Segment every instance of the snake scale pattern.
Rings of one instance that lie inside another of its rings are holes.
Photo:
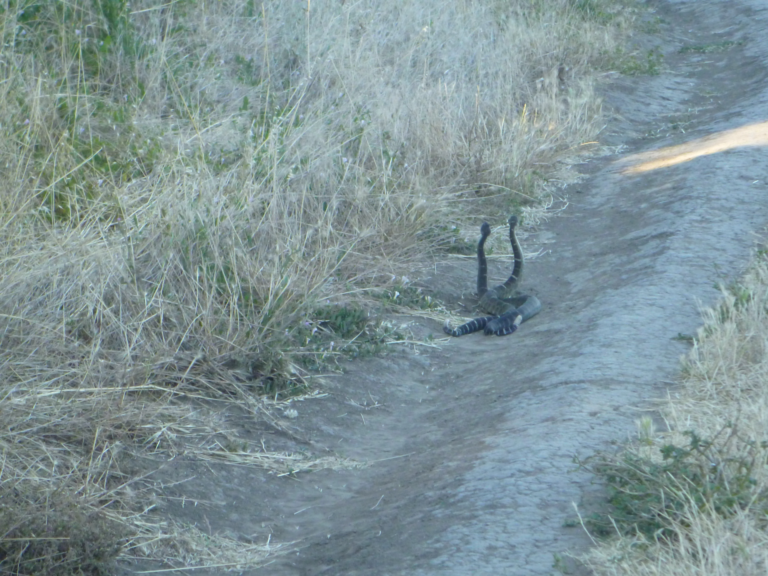
[[[509,237],[513,249],[514,261],[512,274],[503,284],[487,289],[487,263],[484,249],[484,245],[491,231],[488,222],[481,225],[481,236],[477,248],[478,266],[477,293],[480,298],[479,307],[482,311],[492,315],[475,319],[454,329],[446,322],[443,330],[447,334],[456,337],[482,330],[487,334],[502,336],[514,333],[522,323],[537,314],[541,309],[541,302],[533,295],[515,295],[522,276],[524,262],[522,250],[516,236],[515,229],[518,223],[518,216],[512,215],[509,219]]]

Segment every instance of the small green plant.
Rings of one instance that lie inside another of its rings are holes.
[[[587,527],[596,535],[609,536],[619,532],[625,535],[640,533],[650,539],[669,539],[674,533],[673,524],[683,522],[686,509],[691,506],[712,511],[725,518],[750,505],[768,509],[768,494],[758,489],[754,475],[758,468],[766,465],[766,444],[740,437],[734,425],[723,428],[714,438],[706,439],[691,431],[684,432],[688,439],[687,447],[668,444],[660,448],[661,459],[647,457],[631,450],[618,455],[600,454],[578,463],[607,483],[609,494],[609,512],[594,514],[586,520]]]
[[[645,75],[657,75],[660,73],[664,58],[659,48],[652,48],[644,56],[639,56],[635,53],[631,53],[627,54],[620,50],[617,56],[617,67],[620,73],[630,76]]]
[[[558,574],[566,575],[574,573],[574,566],[573,568],[574,560],[566,555],[558,553],[553,553],[553,560],[552,567]]]
[[[440,304],[432,297],[424,293],[422,289],[414,286],[408,286],[399,284],[387,289],[383,290],[376,295],[387,304],[423,310],[430,310],[439,308]]]
[[[680,48],[678,52],[682,54],[695,53],[702,54],[722,52],[726,51],[735,46],[738,46],[744,43],[740,41],[723,41],[706,44],[696,45],[687,45]]]
[[[403,339],[403,335],[392,325],[382,321],[380,317],[372,315],[360,305],[349,303],[345,305],[327,304],[316,309],[309,318],[300,323],[293,331],[293,339],[299,350],[296,357],[306,368],[313,369],[322,368],[339,357],[353,358],[369,356],[384,352],[388,341]]]
[[[73,2],[42,2],[34,0],[10,1],[8,12],[0,8],[0,16],[7,18],[16,18],[17,27],[5,29],[13,30],[15,47],[24,52],[35,53],[46,50],[53,37],[59,42],[64,53],[76,58],[89,78],[97,78],[106,71],[109,55],[119,52],[129,60],[136,55],[139,44],[129,19],[130,7],[128,0],[96,0]]]
[[[659,16],[655,16],[638,24],[638,30],[644,33],[649,34],[659,34],[661,31],[661,26],[666,22]]]
[[[753,301],[755,296],[750,288],[739,284],[734,284],[728,287],[728,292],[734,299],[734,306],[737,310],[745,308],[749,303]]]
[[[616,10],[614,5],[600,0],[577,0],[573,5],[574,9],[586,20],[598,23],[602,25],[608,25],[620,15],[620,12]],[[608,7],[613,7],[613,10],[609,10]]]
[[[252,58],[246,58],[238,54],[234,56],[234,61],[236,65],[237,77],[239,81],[248,86],[258,86],[261,82],[261,74],[255,65]],[[244,107],[247,111],[247,106]]]
[[[365,331],[370,321],[368,312],[359,306],[349,305],[337,306],[329,305],[321,308],[315,311],[315,318],[321,327],[332,332],[340,338],[354,338]]]
[[[683,342],[694,343],[695,341],[695,336],[694,336],[690,334],[678,332],[679,333],[675,336],[671,338],[674,340]]]

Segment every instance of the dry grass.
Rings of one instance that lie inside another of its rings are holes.
[[[120,465],[126,453],[226,458],[279,471],[356,463],[277,458],[249,447],[232,450],[203,441],[224,428],[198,404],[231,402],[284,428],[265,401],[301,378],[293,359],[332,352],[309,346],[331,321],[353,341],[367,329],[355,306],[339,313],[341,303],[363,303],[370,289],[387,285],[433,252],[447,247],[488,213],[504,213],[538,199],[557,162],[584,150],[600,128],[594,70],[611,61],[624,32],[627,12],[608,1],[404,2],[395,10],[375,1],[264,2],[240,0],[204,3],[109,0],[4,1],[0,13],[0,156],[4,173],[0,186],[0,414],[0,490],[16,499],[4,499],[1,532],[8,570],[99,573],[120,550],[166,558],[174,564],[216,563],[217,554],[246,566],[275,549],[190,535],[147,514],[154,501],[147,484]],[[99,562],[86,567],[85,551],[34,547],[40,527],[55,525],[74,502],[84,518],[56,535],[68,542],[96,515],[110,526]],[[37,554],[47,562],[42,569],[27,563]],[[26,548],[6,547],[23,537]]]
[[[647,418],[640,422],[640,441],[618,457],[602,456],[596,470],[605,477],[608,470],[618,478],[633,478],[633,483],[609,482],[614,488],[614,511],[621,518],[610,531],[620,536],[602,544],[585,559],[597,574],[625,575],[668,574],[720,576],[765,574],[768,565],[768,526],[765,515],[768,510],[768,356],[768,260],[762,251],[741,284],[726,290],[721,306],[705,312],[705,322],[683,367],[682,385],[661,409],[671,432],[657,433]],[[636,505],[641,494],[655,494],[651,504]],[[625,514],[630,508],[635,512],[643,510],[644,517],[634,514],[629,522]],[[641,528],[653,525],[654,531]]]

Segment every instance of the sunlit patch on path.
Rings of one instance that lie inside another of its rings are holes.
[[[699,157],[725,151],[731,149],[745,147],[763,146],[768,145],[768,122],[762,122],[720,132],[690,141],[686,143],[628,156],[625,163],[630,164],[622,170],[622,174],[636,174],[684,163]]]

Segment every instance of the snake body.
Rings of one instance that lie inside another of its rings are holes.
[[[533,295],[515,295],[522,276],[524,264],[523,253],[515,233],[518,220],[517,216],[513,215],[509,218],[509,238],[513,249],[514,261],[512,274],[503,284],[487,289],[487,262],[484,249],[484,245],[491,231],[487,222],[481,225],[481,236],[477,248],[478,266],[477,291],[480,297],[479,308],[492,316],[477,318],[454,329],[446,322],[443,332],[456,337],[482,330],[487,334],[502,336],[513,333],[525,321],[537,314],[541,309],[541,302]]]

